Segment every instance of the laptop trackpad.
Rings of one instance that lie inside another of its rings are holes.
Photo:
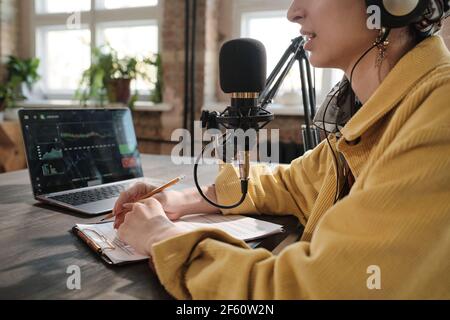
[[[116,198],[107,199],[95,202],[93,202],[85,204],[78,206],[76,206],[76,209],[81,210],[86,213],[95,215],[98,214],[102,214],[106,213],[111,212],[118,198],[119,197],[114,197]]]

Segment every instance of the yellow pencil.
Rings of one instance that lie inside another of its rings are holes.
[[[152,197],[157,194],[176,184],[185,179],[185,176],[181,176],[177,178],[172,180],[165,184],[151,191],[145,195],[139,198],[140,199],[135,202],[142,202],[147,199]],[[103,219],[100,221],[104,221],[113,218],[115,215],[111,213]]]

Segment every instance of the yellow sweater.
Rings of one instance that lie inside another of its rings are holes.
[[[450,299],[450,55],[441,38],[434,36],[424,41],[402,58],[370,99],[345,127],[342,138],[338,141],[332,136],[332,146],[344,155],[356,179],[356,183],[347,197],[333,205],[336,188],[336,176],[333,158],[327,144],[323,143],[310,153],[272,172],[261,166],[253,167],[249,197],[242,207],[229,213],[280,214],[293,214],[306,226],[303,240],[290,246],[276,256],[263,249],[251,250],[245,244],[219,231],[207,230],[194,232],[161,242],[153,247],[155,267],[161,282],[171,294],[180,299],[429,299]],[[218,200],[223,204],[233,203],[241,196],[236,172],[227,166],[221,172],[216,182]],[[371,285],[381,284],[380,291]],[[355,145],[349,142],[361,140]]]

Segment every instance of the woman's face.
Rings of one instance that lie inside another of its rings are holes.
[[[350,65],[356,61],[362,54],[367,49],[372,45],[378,34],[378,30],[369,30],[367,27],[367,18],[365,1],[361,0],[294,0],[288,13],[288,19],[292,22],[297,23],[301,25],[301,33],[306,36],[312,36],[312,39],[305,45],[305,49],[311,53],[310,61],[313,66],[323,68],[337,68],[347,71]]]

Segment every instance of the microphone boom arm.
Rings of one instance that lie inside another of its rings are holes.
[[[305,124],[302,128],[303,139],[305,151],[313,149],[320,143],[320,135],[317,129],[313,128],[312,121],[316,114],[316,95],[312,77],[311,66],[306,52],[304,49],[305,39],[301,36],[292,40],[291,44],[287,49],[273,71],[267,79],[266,86],[258,99],[262,109],[266,109],[268,105],[272,103],[279,90],[295,63],[298,62],[300,71],[300,77],[302,88],[302,96],[305,119]]]

